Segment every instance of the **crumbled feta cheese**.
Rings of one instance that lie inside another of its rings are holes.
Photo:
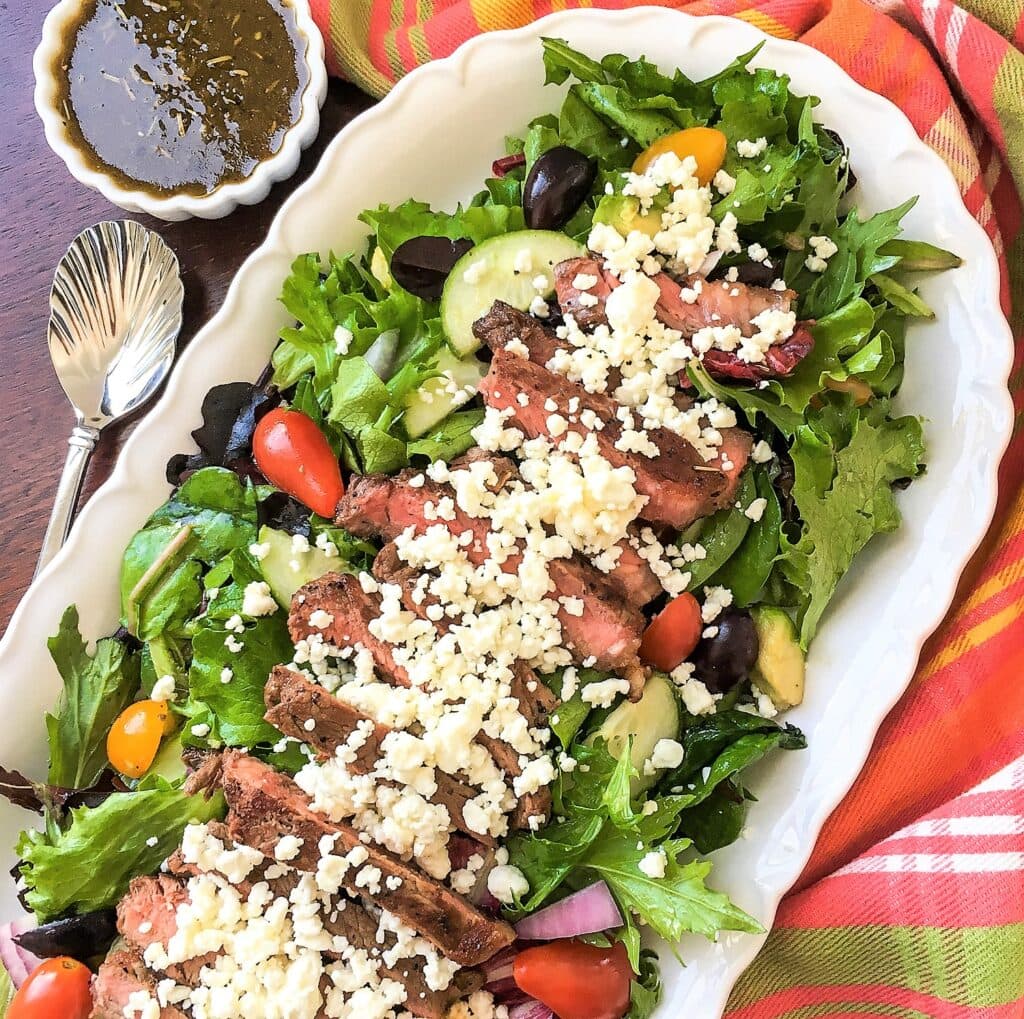
[[[736,184],[736,179],[729,174],[723,169],[719,169],[716,173],[713,179],[713,184],[716,190],[723,196],[731,194],[735,190]]]
[[[164,675],[157,680],[154,684],[150,696],[155,701],[173,701],[176,696],[176,682],[173,676],[169,675]]]
[[[667,861],[667,857],[663,849],[658,849],[647,853],[640,861],[638,865],[639,870],[646,876],[655,879],[663,879],[666,873]]]
[[[483,258],[472,263],[463,273],[463,281],[470,285],[474,286],[480,283],[483,279],[487,272],[487,262]]]
[[[496,866],[490,871],[487,881],[488,891],[501,903],[510,905],[523,898],[528,894],[530,886],[523,872],[515,866],[505,864]]]
[[[344,357],[348,352],[351,344],[354,338],[352,331],[342,325],[338,325],[335,329],[333,336],[335,345],[335,352],[340,356]]]
[[[617,696],[628,693],[630,688],[627,680],[614,678],[589,683],[583,689],[581,697],[584,702],[596,707],[606,708],[612,704]]]
[[[771,460],[774,455],[770,445],[764,440],[759,440],[754,446],[751,453],[751,459],[756,463],[765,463]]]
[[[767,498],[759,497],[752,501],[745,511],[745,516],[755,522],[760,521],[767,506]]]
[[[762,136],[752,141],[748,139],[742,139],[736,142],[736,150],[738,155],[742,158],[755,158],[761,154],[766,150],[768,143],[766,138]]]
[[[242,609],[242,614],[253,618],[270,615],[276,612],[278,608],[277,602],[271,594],[269,585],[261,580],[248,583],[244,590]]]
[[[813,236],[808,240],[813,252],[805,260],[806,267],[813,272],[820,273],[825,271],[828,259],[838,252],[838,246],[831,239],[825,236]]]

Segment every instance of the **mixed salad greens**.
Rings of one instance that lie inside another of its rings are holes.
[[[278,405],[302,412],[319,429],[345,472],[369,474],[451,460],[472,447],[485,412],[476,389],[487,368],[467,327],[466,302],[517,299],[517,280],[466,298],[463,268],[489,243],[527,229],[529,172],[545,153],[567,145],[591,161],[593,179],[558,233],[561,258],[583,250],[595,222],[642,229],[644,210],[623,188],[625,175],[647,148],[684,129],[711,126],[727,140],[721,169],[735,184],[714,198],[712,220],[734,217],[742,248],[722,254],[711,273],[766,285],[777,277],[796,293],[797,318],[812,323],[813,348],[789,375],[752,382],[717,378],[695,359],[687,371],[696,393],[728,405],[771,454],[747,469],[735,501],[675,536],[706,553],[690,565],[689,591],[724,587],[755,624],[758,643],[750,675],[723,692],[711,713],[692,714],[667,676],[655,671],[640,701],[596,706],[583,693],[609,675],[586,668],[550,720],[556,756],[575,763],[554,777],[552,822],[508,838],[505,849],[530,890],[505,906],[504,916],[517,919],[603,880],[622,914],[617,929],[586,935],[592,943],[624,942],[632,968],[630,1019],[646,1019],[659,1000],[658,966],[640,947],[641,925],[675,945],[686,932],[759,931],[759,923],[706,882],[712,853],[739,838],[751,799],[745,770],[774,750],[804,747],[800,730],[771,716],[803,699],[803,656],[841,579],[872,536],[900,524],[893,488],[923,471],[925,454],[920,420],[894,412],[910,320],[933,315],[913,286],[913,272],[954,267],[957,258],[926,243],[900,239],[900,222],[915,200],[869,216],[852,205],[850,157],[838,135],[813,120],[816,98],[792,94],[786,74],[748,67],[756,49],[701,83],[613,53],[598,61],[547,38],[543,56],[549,83],[571,83],[558,113],[537,117],[521,137],[510,137],[490,179],[466,206],[446,214],[415,200],[362,213],[371,235],[365,252],[297,258],[280,297],[297,324],[284,330],[263,379],[214,387],[206,399],[197,453],[175,457],[167,467],[173,493],[130,542],[121,562],[121,628],[89,654],[72,605],[48,647],[65,684],[61,699],[46,721],[51,766],[44,782],[0,771],[0,792],[44,815],[43,829],[25,831],[17,847],[20,894],[41,925],[110,911],[136,875],[152,873],[179,844],[186,823],[222,817],[224,800],[185,793],[182,753],[236,746],[291,774],[307,763],[306,749],[265,722],[264,685],[272,667],[294,660],[286,610],[297,587],[329,571],[366,572],[378,550],[267,481],[253,454],[253,431]],[[663,739],[679,741],[684,751],[676,764],[652,774],[643,765]],[[254,616],[246,611],[246,591],[265,581],[280,608]],[[141,702],[165,705],[125,733],[117,721]],[[831,240],[831,255],[818,261],[810,238]],[[542,678],[559,697],[567,686],[558,672]],[[764,140],[755,159],[737,152],[752,139]],[[640,865],[659,855],[659,873]]]

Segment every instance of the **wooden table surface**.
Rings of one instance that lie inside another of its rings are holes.
[[[0,444],[0,631],[5,630],[10,616],[31,579],[73,423],[72,413],[53,372],[46,347],[49,289],[57,262],[77,232],[103,219],[135,218],[160,232],[180,259],[185,290],[185,320],[179,350],[216,311],[239,264],[261,243],[280,204],[315,166],[324,147],[343,125],[373,102],[353,87],[333,80],[323,112],[319,138],[305,154],[298,172],[289,181],[276,185],[267,199],[256,207],[240,208],[225,219],[167,224],[124,212],[72,178],[59,158],[47,146],[33,103],[32,53],[38,43],[42,22],[52,4],[47,0],[0,0],[0,22],[3,26],[3,102],[0,106],[0,399],[7,421]],[[107,477],[133,421],[103,432],[86,483],[85,497]]]

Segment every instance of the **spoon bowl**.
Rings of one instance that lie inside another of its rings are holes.
[[[48,329],[48,347],[58,379],[75,412],[76,423],[69,440],[69,451],[37,567],[37,574],[53,557],[66,539],[89,458],[102,428],[143,406],[154,394],[170,371],[182,322],[183,288],[177,259],[159,235],[133,221],[102,222],[78,234],[57,267],[50,296],[51,314]]]

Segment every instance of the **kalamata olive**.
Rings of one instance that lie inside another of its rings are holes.
[[[446,237],[428,236],[418,236],[405,241],[393,251],[390,270],[395,281],[409,292],[425,300],[436,301],[440,299],[446,279],[456,262],[474,245],[468,237],[454,240]]]
[[[749,285],[767,287],[781,274],[772,259],[761,262],[749,261],[737,266],[737,281]]]
[[[523,191],[523,208],[527,227],[534,229],[558,229],[570,219],[588,196],[597,174],[597,164],[581,152],[569,146],[557,146],[543,153],[532,166],[525,181]]]
[[[748,612],[735,609],[726,609],[710,624],[718,629],[714,635],[702,639],[689,659],[695,666],[694,675],[713,692],[724,693],[745,677],[756,662],[759,649],[759,642],[756,628]]]

